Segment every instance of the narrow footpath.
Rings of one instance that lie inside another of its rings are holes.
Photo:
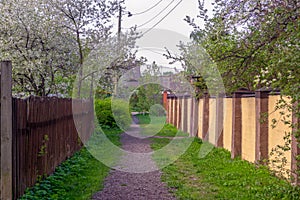
[[[138,200],[142,199],[153,200],[171,200],[176,199],[169,191],[165,183],[161,182],[161,170],[160,172],[149,154],[141,154],[153,151],[150,147],[150,142],[147,138],[143,139],[138,136],[140,132],[140,128],[135,117],[134,118],[135,123],[132,124],[130,130],[125,133],[121,134],[121,138],[122,148],[126,151],[136,153],[138,153],[133,155],[123,155],[115,169],[111,169],[110,173],[105,180],[103,190],[96,193],[92,198],[95,200]],[[144,168],[151,169],[150,172],[140,173],[133,173],[136,172],[142,172]]]

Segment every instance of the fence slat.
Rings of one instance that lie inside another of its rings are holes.
[[[78,131],[80,131],[84,140],[88,140],[92,132],[90,124],[94,114],[90,109],[90,101],[75,100],[74,107],[76,113],[73,117],[72,99],[60,99],[55,97],[51,98],[45,97],[31,97],[25,100],[19,99],[13,99],[13,124],[13,138],[14,148],[10,147],[13,150],[14,160],[10,160],[14,168],[11,187],[13,186],[13,199],[17,199],[24,193],[27,187],[32,187],[36,182],[39,177],[53,173],[56,166],[72,155],[82,147],[82,143],[77,142],[79,138]],[[84,123],[79,126],[77,131],[74,121],[75,117],[78,121]],[[0,130],[2,134],[3,125]],[[12,199],[12,198],[0,198],[3,199]],[[1,118],[1,125],[2,121],[5,118]]]
[[[13,196],[12,191],[13,180],[12,175],[13,170],[12,169],[12,111],[12,63],[9,61],[1,62],[1,102],[1,120],[0,118],[1,124],[1,199],[4,200],[8,199],[12,199]]]

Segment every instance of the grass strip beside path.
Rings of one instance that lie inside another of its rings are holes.
[[[153,116],[151,121],[149,114],[139,114],[135,116],[138,118],[140,127],[142,130],[141,129],[141,134],[145,136],[150,136],[169,137],[176,137],[174,136],[181,137],[186,137],[190,136],[188,134],[176,129],[177,128],[170,124],[165,124],[166,118],[164,117],[157,117]],[[161,126],[161,129],[157,129],[157,126]]]
[[[93,194],[97,192],[103,188],[103,183],[105,178],[109,172],[109,168],[96,159],[90,154],[86,148],[82,148],[79,152],[76,153],[70,158],[57,167],[54,173],[50,176],[43,180],[39,182],[33,187],[27,189],[25,193],[21,198],[22,199],[38,200],[45,199],[52,200],[56,199],[63,200],[85,200],[90,199]],[[104,131],[108,138],[116,145],[120,146],[120,134],[122,131],[118,129],[111,129]]]
[[[292,186],[284,180],[281,180],[271,174],[269,170],[265,167],[256,167],[255,165],[243,160],[237,158],[232,160],[228,151],[220,148],[214,148],[205,158],[199,158],[199,153],[202,143],[203,142],[196,137],[186,152],[176,161],[172,164],[162,169],[163,174],[162,179],[173,190],[178,199],[193,199],[197,200],[204,199],[239,199],[237,200],[246,199],[300,199],[300,189]],[[163,138],[151,138],[152,142],[151,146],[153,150],[159,149],[169,143],[169,139]],[[159,158],[154,158],[154,160]]]

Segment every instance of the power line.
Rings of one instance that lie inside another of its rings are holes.
[[[160,52],[152,50],[148,48],[142,48],[144,49],[140,49],[143,50],[148,51],[158,54],[162,56],[164,56],[164,54]]]
[[[144,36],[146,34],[154,28],[166,18],[170,13],[176,9],[183,0],[180,0],[166,15],[160,20],[150,28],[141,35]]]
[[[170,6],[175,0],[172,0],[169,4],[156,15],[152,18],[144,23],[136,27],[139,28],[151,22],[152,21],[156,18]]]
[[[160,0],[160,1],[156,3],[156,4],[149,8],[141,12],[137,13],[130,13],[129,11],[130,15],[138,15],[143,14],[151,10],[160,4],[163,0]]]

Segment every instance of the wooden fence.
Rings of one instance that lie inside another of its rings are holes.
[[[93,123],[94,117],[92,100],[79,100],[65,99],[53,97],[32,97],[25,99],[12,98],[11,93],[11,62],[4,62],[1,68],[1,119],[1,199],[16,199],[22,195],[27,187],[33,186],[37,180],[53,173],[56,167],[82,147],[82,141],[87,141],[92,133]]]
[[[73,117],[72,103],[72,99],[65,99],[41,97],[31,97],[27,99],[13,99],[13,192],[16,198],[23,194],[26,188],[34,185],[37,179],[49,175],[54,172],[55,167],[72,155],[82,147],[82,140],[86,141],[91,134],[93,118],[92,108],[89,101],[80,100],[76,101],[73,107],[77,107],[77,111]],[[73,118],[82,122],[82,127],[76,127]],[[80,131],[80,138],[78,132],[78,131]]]
[[[270,93],[270,91],[259,91],[253,92],[242,90],[236,92],[230,97],[226,97],[221,95],[217,97],[210,97],[206,95],[202,98],[197,100],[191,97],[185,96],[176,96],[172,94],[167,95],[166,91],[163,95],[168,96],[167,100],[164,104],[167,110],[167,118],[168,122],[174,125],[179,129],[183,131],[188,132],[191,136],[195,136],[209,142],[218,147],[222,147],[230,151],[232,158],[240,157],[251,162],[256,163],[266,160],[275,160],[275,157],[286,160],[285,166],[282,166],[286,172],[285,176],[291,175],[294,183],[299,184],[299,177],[296,172],[298,170],[296,156],[300,154],[300,149],[294,136],[290,137],[291,143],[287,146],[290,150],[282,152],[277,152],[273,150],[279,145],[283,146],[287,142],[283,139],[287,133],[291,133],[293,128],[282,119],[289,121],[299,125],[299,121],[288,107],[275,110],[277,103],[281,98],[279,94]],[[277,163],[269,163],[270,167],[276,170],[280,165],[285,164],[277,160]],[[272,126],[275,119],[277,121],[275,127]],[[290,101],[288,97],[284,97],[285,100]],[[166,97],[162,98],[166,101]]]

